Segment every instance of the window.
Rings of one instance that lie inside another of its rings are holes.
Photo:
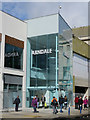
[[[31,50],[31,73],[30,86],[55,86],[56,74],[56,34],[52,34],[50,35],[46,35],[34,37],[30,38]]]
[[[4,84],[4,89],[7,89],[8,88],[8,84]]]
[[[22,85],[19,85],[18,88],[18,90],[22,90]]]
[[[16,92],[17,88],[17,85],[11,84],[9,84],[9,90],[15,90]]]
[[[23,48],[20,48],[6,43],[5,46],[5,67],[7,67],[19,69],[23,69]]]

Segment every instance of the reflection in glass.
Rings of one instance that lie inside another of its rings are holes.
[[[19,69],[23,69],[23,49],[21,48],[19,48],[15,46],[9,44],[5,44],[5,67],[7,67]]]
[[[31,75],[30,86],[38,87],[39,86],[54,86],[55,88],[56,72],[56,68],[55,70],[56,66],[56,34],[52,34],[54,35],[46,35],[35,37],[30,38],[31,50]]]
[[[72,33],[71,29],[68,25],[64,20],[61,15],[60,17],[59,15],[60,20],[59,18],[59,26],[60,24],[59,31],[59,46],[58,44],[59,50],[59,86],[60,90],[64,91],[68,98],[68,103],[71,103],[72,105],[73,95],[73,82],[72,67]]]

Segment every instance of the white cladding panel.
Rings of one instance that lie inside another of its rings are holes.
[[[27,39],[26,38],[27,33],[26,35],[27,29],[27,24],[24,22],[16,18],[5,13],[0,11],[0,26],[2,26],[2,30],[0,27],[0,32],[4,33],[5,34],[18,39],[23,41]]]
[[[27,20],[28,24],[28,37],[38,36],[48,34],[58,33],[58,14],[53,14],[55,15],[46,16],[42,17],[29,20]]]
[[[79,55],[75,54],[74,53],[73,60],[73,74],[75,77],[75,85],[78,86],[88,86],[88,63],[87,59]]]
[[[0,43],[0,68],[1,66],[1,41]]]
[[[2,12],[0,10],[0,33],[2,33]]]

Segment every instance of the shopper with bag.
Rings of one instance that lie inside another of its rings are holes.
[[[57,99],[56,99],[54,95],[53,98],[51,102],[51,104],[53,108],[53,114],[57,114],[58,112],[56,108],[58,105]]]

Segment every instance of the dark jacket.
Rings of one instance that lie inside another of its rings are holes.
[[[20,99],[18,98],[16,98],[14,102],[14,104],[18,104],[17,105],[20,103]]]
[[[64,103],[64,98],[63,97],[59,97],[59,103],[60,105]]]
[[[41,99],[42,102],[45,102],[46,100],[45,96],[44,98],[43,96]]]
[[[37,98],[37,102],[39,102],[39,98]]]
[[[83,102],[82,98],[78,100],[78,104],[81,105],[83,104]]]
[[[53,98],[51,102],[51,105],[54,106],[58,106],[58,103],[56,98]]]

